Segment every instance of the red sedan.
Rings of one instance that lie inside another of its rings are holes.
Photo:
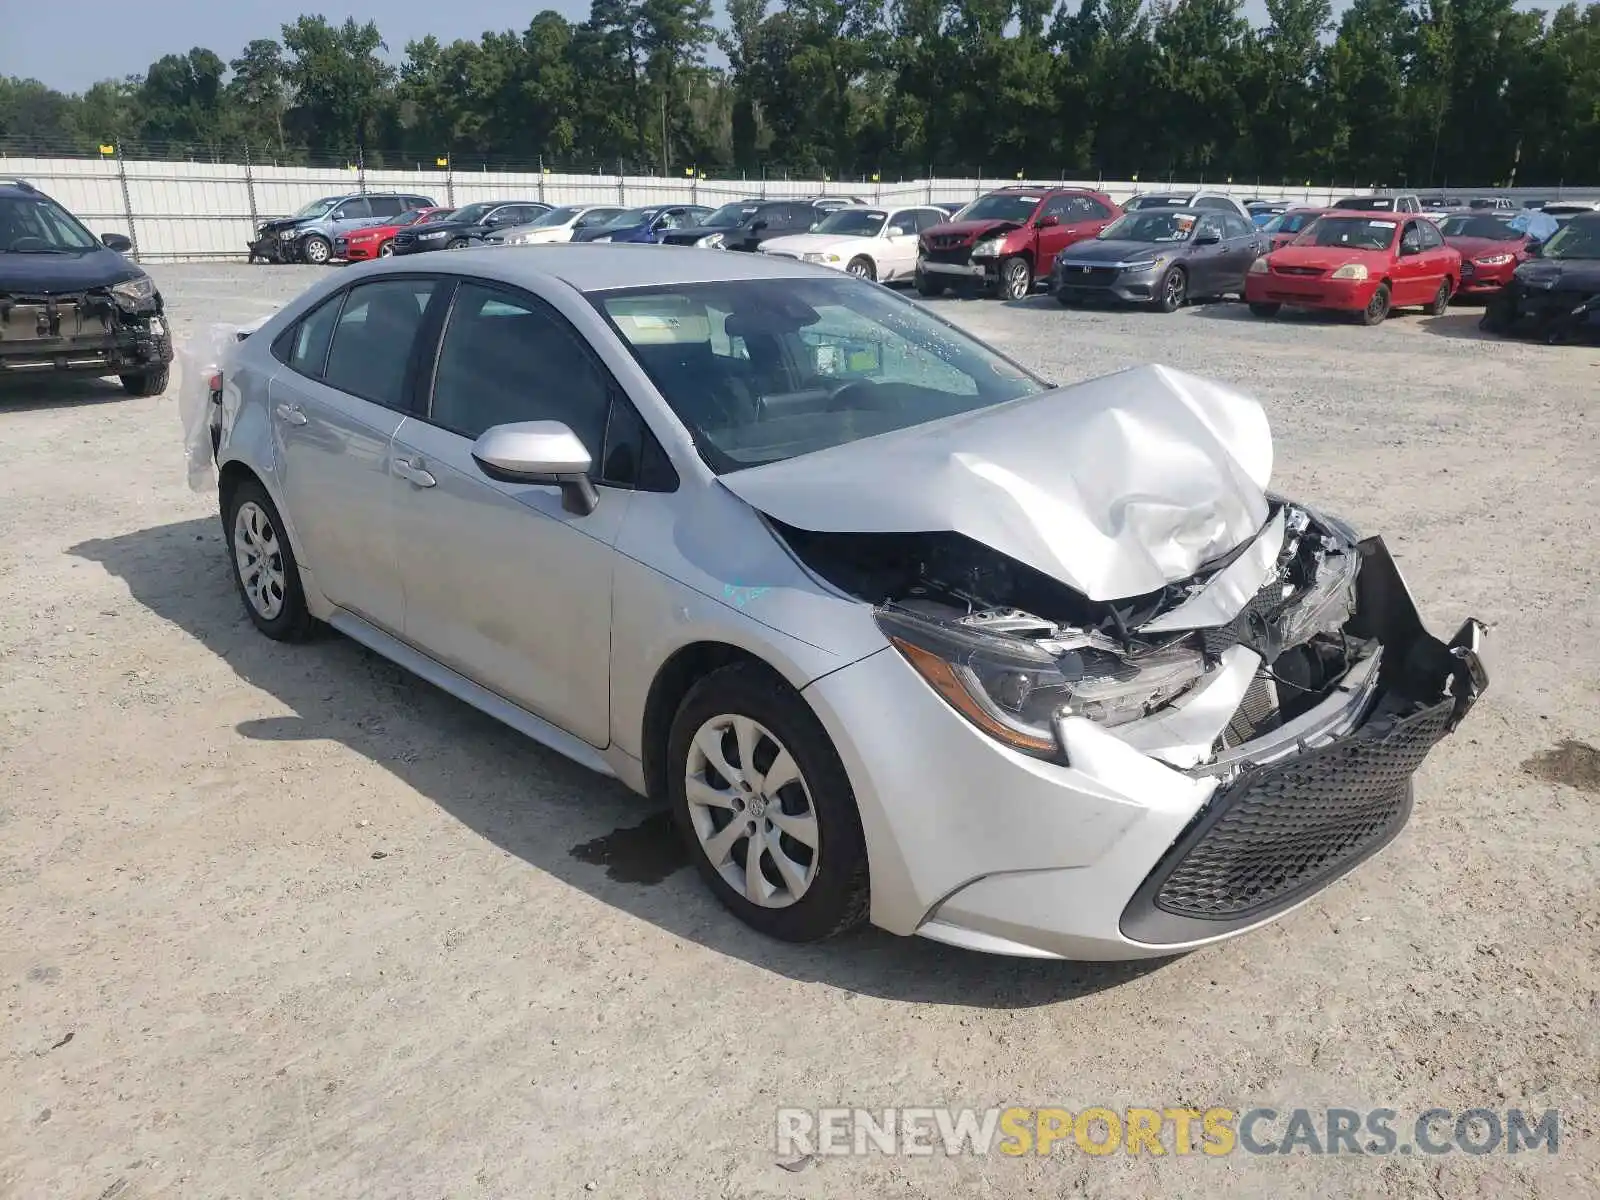
[[[1255,260],[1246,279],[1246,298],[1254,315],[1273,317],[1284,305],[1358,313],[1364,325],[1380,324],[1394,307],[1423,306],[1432,315],[1443,314],[1461,279],[1462,256],[1446,244],[1436,224],[1424,217],[1406,214],[1342,211],[1321,216],[1289,245]]]
[[[1270,239],[1271,249],[1275,250],[1292,243],[1307,226],[1320,217],[1331,210],[1317,207],[1295,207],[1277,215],[1262,228],[1262,233]]]
[[[400,228],[436,222],[449,215],[454,209],[440,207],[410,210],[388,222],[356,228],[338,238],[336,243],[334,257],[357,261],[391,256],[394,236]]]
[[[1526,234],[1510,228],[1509,222],[1515,213],[1471,213],[1450,216],[1440,219],[1439,228],[1447,244],[1462,255],[1460,297],[1488,298],[1494,296],[1510,283],[1517,266],[1531,257],[1528,249],[1532,239]]]

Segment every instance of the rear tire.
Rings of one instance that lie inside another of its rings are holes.
[[[1391,291],[1388,283],[1380,283],[1368,305],[1360,314],[1360,320],[1362,324],[1369,327],[1381,324],[1389,314],[1391,306]]]
[[[1425,312],[1431,316],[1443,316],[1447,311],[1452,293],[1451,280],[1447,277],[1442,282],[1432,302],[1426,307]]]
[[[915,273],[914,280],[915,288],[919,295],[930,298],[943,295],[946,289],[943,282],[931,278],[919,269]]]
[[[319,235],[309,235],[302,244],[300,254],[304,261],[313,265],[324,265],[330,261],[332,252],[331,244],[324,238]]]
[[[252,623],[268,638],[285,642],[306,640],[314,631],[316,623],[308,611],[292,548],[284,532],[285,526],[268,493],[258,480],[251,478],[240,481],[228,495],[224,523],[229,555],[237,588]]]
[[[119,375],[119,380],[126,393],[131,396],[140,398],[158,396],[164,393],[169,383],[170,369],[167,365],[149,371]]]
[[[766,668],[745,661],[719,669],[694,684],[681,705],[669,731],[666,757],[670,808],[696,868],[717,898],[746,924],[770,936],[792,942],[818,941],[844,932],[864,922],[870,902],[868,864],[860,820],[849,778],[820,721],[800,694]],[[785,751],[792,768],[782,768],[789,780],[769,795],[765,786]],[[737,730],[754,728],[747,764]],[[751,882],[749,853],[756,850],[755,877]],[[729,770],[727,776],[711,764],[718,756]],[[696,802],[689,801],[692,778]]]
[[[1249,310],[1253,316],[1264,318],[1272,318],[1278,315],[1282,307],[1280,303],[1266,302],[1249,303]]]

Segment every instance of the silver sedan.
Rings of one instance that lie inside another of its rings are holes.
[[[1412,772],[1485,687],[1480,625],[1469,620],[1448,644],[1427,632],[1380,538],[1359,539],[1341,520],[1268,493],[1272,446],[1261,407],[1223,387],[1157,366],[1059,389],[913,303],[875,285],[783,258],[634,246],[576,245],[383,261],[331,276],[229,349],[200,448],[214,457],[229,552],[249,617],[266,636],[292,642],[324,622],[559,752],[668,805],[707,885],[735,915],[774,937],[815,940],[865,922],[980,950],[1047,957],[1120,958],[1167,954],[1235,935],[1288,911],[1395,837],[1410,813]]]

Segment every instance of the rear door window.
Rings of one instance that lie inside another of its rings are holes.
[[[274,356],[295,372],[313,379],[321,379],[332,334],[344,297],[342,291],[329,298],[278,337],[272,347]]]
[[[335,220],[365,219],[371,216],[371,205],[366,196],[346,201],[338,207],[333,215]]]
[[[351,288],[336,325],[322,382],[342,391],[400,411],[408,409],[405,385],[408,367],[423,314],[437,284],[433,279],[382,279]]]
[[[375,217],[384,217],[397,215],[404,210],[402,197],[390,195],[388,196],[374,196],[368,197],[371,215]]]

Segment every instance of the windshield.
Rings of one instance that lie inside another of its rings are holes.
[[[454,210],[448,209],[439,209],[431,212],[422,212],[416,219],[416,224],[428,224],[446,220],[454,215]]]
[[[851,279],[781,278],[676,285],[594,293],[588,298],[611,323],[690,433],[711,468],[720,474],[773,462],[1036,393],[1049,386],[970,337],[888,290]]]
[[[1014,193],[994,193],[979,198],[958,213],[953,219],[963,221],[983,220],[1026,221],[1033,213],[1039,202],[1038,195]]]
[[[813,229],[813,233],[855,236],[875,236],[883,227],[887,214],[880,210],[842,209],[829,215]]]
[[[610,218],[600,228],[614,229],[629,228],[649,223],[661,209],[655,207],[627,209]]]
[[[1148,243],[1186,242],[1197,220],[1193,214],[1152,211],[1136,211],[1121,216],[1104,229],[1097,237],[1103,240],[1117,240]]]
[[[481,222],[485,216],[499,205],[492,202],[479,202],[464,206],[454,211],[451,221],[473,224]]]
[[[1397,222],[1349,217],[1336,217],[1324,216],[1313,223],[1292,244],[1300,246],[1338,247],[1379,251],[1387,249],[1392,244],[1397,226]]]
[[[703,226],[737,226],[757,208],[754,203],[737,202],[722,205],[702,221]]]
[[[1171,196],[1149,195],[1134,198],[1124,207],[1129,211],[1134,211],[1165,208],[1180,208],[1188,206],[1189,196]]]
[[[1572,260],[1585,260],[1600,259],[1600,219],[1573,219],[1565,224],[1545,243],[1542,256],[1547,259]]]
[[[1320,215],[1315,211],[1289,211],[1274,217],[1263,228],[1263,232],[1270,234],[1282,233],[1286,234],[1297,233]]]
[[[1524,235],[1509,226],[1509,216],[1505,218],[1483,215],[1461,215],[1446,218],[1441,221],[1439,227],[1441,234],[1446,237],[1469,237],[1500,241],[1517,241]]]
[[[566,225],[575,219],[583,211],[583,206],[562,206],[551,210],[528,223],[533,227],[549,227]]]
[[[0,197],[0,252],[23,253],[58,253],[82,251],[100,247],[99,241],[61,207],[43,197]]]
[[[313,201],[294,214],[295,218],[315,217],[323,215],[339,202],[340,197],[331,197]]]

